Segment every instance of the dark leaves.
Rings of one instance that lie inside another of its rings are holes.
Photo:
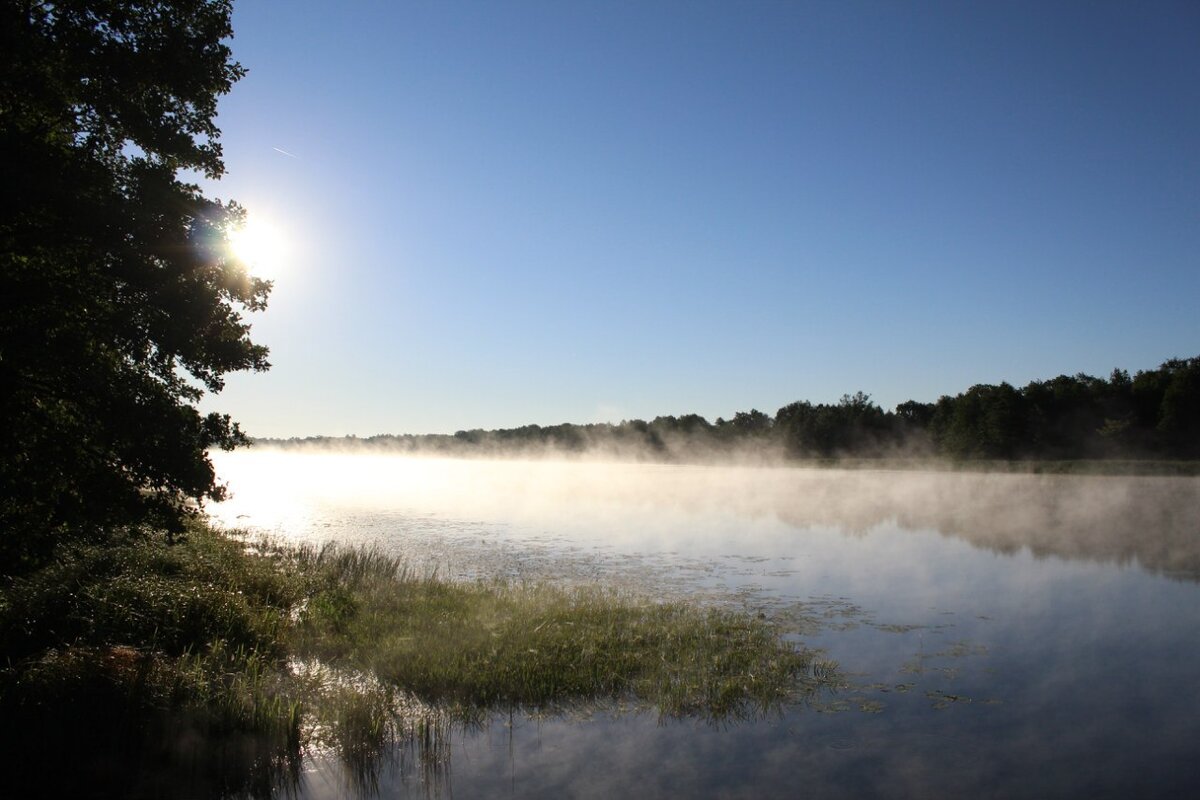
[[[242,312],[264,309],[271,284],[249,276],[226,250],[226,234],[245,214],[239,206],[208,199],[177,175],[184,168],[217,178],[223,171],[214,117],[217,101],[243,73],[224,42],[231,34],[228,1],[135,2],[78,1],[4,5],[0,63],[0,153],[8,188],[0,202],[0,407],[3,423],[0,445],[8,455],[0,464],[0,552],[16,570],[21,561],[37,560],[63,532],[145,521],[175,527],[204,500],[220,497],[206,452],[213,447],[232,447],[247,440],[226,415],[202,416],[193,405],[205,391],[219,391],[228,371],[267,369],[266,349],[252,342]]]

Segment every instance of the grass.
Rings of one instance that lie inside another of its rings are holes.
[[[360,670],[427,700],[455,706],[544,708],[605,699],[639,701],[669,715],[695,715],[728,718],[766,711],[790,697],[808,678],[811,659],[782,639],[767,621],[728,611],[654,602],[634,595],[597,588],[562,589],[551,585],[461,584],[410,576],[399,561],[373,551],[328,551],[309,556],[313,573],[325,576],[329,583],[310,599],[295,630],[297,650],[307,656]]]
[[[123,796],[171,794],[159,784],[181,779],[199,795],[244,794],[264,796],[297,777],[303,753],[335,752],[364,789],[386,754],[406,750],[430,769],[447,756],[451,726],[478,722],[497,712],[636,706],[668,715],[727,721],[769,712],[832,683],[830,669],[787,640],[766,620],[725,610],[665,602],[596,587],[568,589],[544,584],[452,583],[410,573],[400,560],[373,550],[299,547],[245,542],[198,525],[174,545],[152,531],[120,531],[108,545],[65,546],[42,571],[0,582],[0,713],[6,718],[0,749],[15,765],[60,758],[99,729],[103,743],[84,748],[96,764],[77,765],[78,788],[94,793],[98,773],[123,763]]]

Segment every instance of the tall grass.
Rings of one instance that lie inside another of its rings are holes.
[[[655,602],[625,593],[597,588],[564,589],[548,585],[456,584],[413,578],[392,578],[381,557],[378,579],[336,585],[313,596],[296,629],[298,649],[311,657],[351,666],[428,699],[455,705],[496,707],[543,707],[602,699],[639,701],[669,715],[694,714],[728,717],[767,710],[807,686],[811,658],[782,640],[768,622],[726,611]]]
[[[102,761],[124,765],[142,783],[122,785],[122,795],[159,794],[153,775],[172,775],[188,763],[208,776],[187,781],[223,793],[265,795],[297,778],[304,753],[335,752],[363,791],[389,753],[415,758],[426,771],[445,768],[452,725],[476,723],[499,711],[552,711],[631,704],[667,715],[723,720],[763,714],[830,684],[829,668],[784,639],[768,621],[730,611],[673,603],[595,587],[567,589],[545,584],[453,583],[411,573],[401,560],[370,549],[295,547],[241,541],[197,525],[180,544],[145,531],[126,531],[113,546],[73,546],[41,572],[0,583],[0,714],[6,715],[0,754],[29,763],[60,757],[79,735],[78,722],[107,736]]]

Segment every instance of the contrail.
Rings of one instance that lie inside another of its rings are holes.
[[[273,147],[272,149],[279,153],[294,159],[299,159],[299,157],[294,154],[287,151],[278,147]]]

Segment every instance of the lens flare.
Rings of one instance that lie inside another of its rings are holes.
[[[289,240],[280,227],[265,218],[250,216],[243,226],[231,232],[228,238],[230,250],[235,257],[244,263],[250,272],[257,277],[272,280],[278,278],[283,271],[289,256]]]

